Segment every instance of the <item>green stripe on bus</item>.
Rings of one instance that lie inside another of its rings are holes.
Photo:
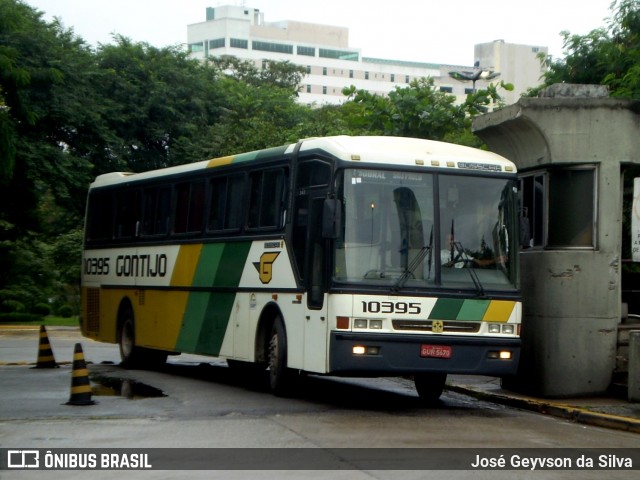
[[[472,299],[437,299],[428,319],[435,320],[477,321],[481,322],[492,303],[492,300]]]
[[[464,301],[461,309],[457,316],[456,320],[461,321],[481,321],[490,304],[490,300],[480,300],[468,299]]]
[[[203,354],[218,355],[225,335],[231,314],[235,297],[235,292],[190,292],[179,336],[176,345],[176,350],[180,351]],[[234,243],[216,243],[204,245],[197,266],[192,285],[200,287],[237,287],[251,246],[251,242],[236,242]]]
[[[464,302],[464,299],[438,299],[431,312],[428,319],[447,320],[456,320]]]
[[[228,243],[224,245],[224,251],[218,266],[213,285],[223,287],[236,287],[239,285],[245,263],[251,246],[251,242],[237,242],[233,243]]]

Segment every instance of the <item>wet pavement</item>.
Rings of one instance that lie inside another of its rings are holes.
[[[624,394],[608,393],[597,396],[558,399],[542,398],[503,389],[499,378],[480,376],[449,375],[446,389],[499,404],[561,418],[574,422],[638,433],[640,433],[640,403],[629,402]],[[37,357],[27,361],[24,357],[36,357],[32,346],[37,338],[38,327],[15,327],[0,325],[0,333],[4,336],[14,336],[11,347],[4,347],[0,353],[0,367],[4,365],[36,365]],[[55,351],[57,337],[79,337],[88,347],[87,363],[96,363],[117,361],[117,346],[95,342],[79,336],[78,327],[48,327]],[[188,360],[191,356],[195,362],[205,357],[180,355],[181,360]],[[106,387],[118,390],[124,388],[120,385],[107,385]],[[123,387],[130,390],[139,386],[127,385]],[[24,330],[33,331],[25,338]],[[71,362],[58,360],[59,364],[63,365]],[[209,362],[218,360],[206,357]]]

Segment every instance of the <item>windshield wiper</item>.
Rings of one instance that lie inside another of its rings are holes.
[[[423,261],[426,256],[432,249],[431,245],[427,246],[422,247],[403,273],[398,279],[394,285],[392,289],[396,291],[403,287],[406,282],[413,274],[416,269]]]
[[[480,297],[485,297],[485,292],[483,286],[473,266],[470,268],[465,268],[469,273],[476,289]],[[452,250],[455,246],[455,250],[458,252],[457,259],[462,259],[466,266],[467,260],[473,263],[474,259],[464,253],[464,249],[460,241],[453,241],[452,244]]]

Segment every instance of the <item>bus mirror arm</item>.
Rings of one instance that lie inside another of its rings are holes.
[[[326,239],[337,239],[339,236],[342,229],[342,205],[340,200],[333,198],[327,198],[324,202],[322,216],[322,237]]]

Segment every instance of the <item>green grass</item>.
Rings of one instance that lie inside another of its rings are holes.
[[[54,326],[66,326],[79,327],[79,320],[78,316],[74,316],[67,318],[56,316],[50,315],[40,319],[36,321],[12,322],[1,322],[0,325],[33,326],[39,326],[44,325],[45,327]]]

